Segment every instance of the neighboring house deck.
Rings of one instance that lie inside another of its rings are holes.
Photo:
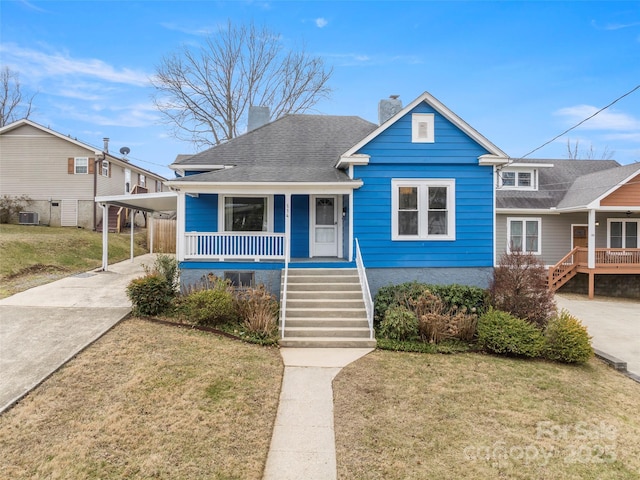
[[[497,243],[499,252],[524,251],[538,256],[549,268],[549,286],[556,291],[580,273],[588,275],[588,295],[595,296],[595,275],[640,275],[640,244],[637,237],[640,227],[640,163],[621,166],[616,161],[598,160],[527,160],[513,160],[498,172],[496,196],[497,200]]]
[[[146,192],[162,192],[165,178],[129,162],[125,158],[116,156],[108,152],[108,139],[104,139],[103,149],[97,148],[25,119],[0,128],[0,195],[18,196],[26,195],[33,200],[28,210],[36,214],[37,222],[42,225],[80,227],[95,230],[102,222],[102,211],[96,208],[94,200],[95,196],[131,194]],[[121,222],[125,222],[123,213]]]

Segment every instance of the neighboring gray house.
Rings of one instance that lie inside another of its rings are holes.
[[[95,229],[102,220],[102,211],[96,207],[93,199],[97,196],[160,192],[167,189],[162,185],[166,178],[130,163],[125,158],[114,156],[108,152],[108,139],[104,139],[104,148],[100,149],[54,131],[29,120],[23,119],[0,128],[0,195],[17,196],[28,195],[33,201],[27,210],[35,215],[21,216],[30,223],[58,226],[68,226]]]
[[[498,255],[514,250],[529,252],[538,256],[550,269],[550,287],[557,289],[579,273],[589,274],[590,291],[592,295],[596,274],[640,275],[640,252],[638,238],[640,227],[640,163],[621,166],[613,160],[542,160],[516,159],[498,170],[496,190],[496,238]]]

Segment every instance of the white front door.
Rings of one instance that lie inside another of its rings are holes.
[[[312,221],[313,225],[312,232],[312,256],[319,257],[337,257],[338,251],[338,235],[337,196],[315,196],[312,205]]]

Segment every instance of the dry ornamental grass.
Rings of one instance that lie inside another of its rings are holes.
[[[262,475],[276,413],[283,367],[278,350],[254,346],[204,333],[159,325],[132,318],[121,323],[91,347],[80,354],[17,405],[0,417],[0,478],[15,479],[35,478],[112,479],[128,478],[201,479],[259,479]]]

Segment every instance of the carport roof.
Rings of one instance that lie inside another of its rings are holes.
[[[156,211],[175,211],[177,208],[177,192],[158,192],[156,193],[139,194],[131,195],[98,196],[94,199],[96,203],[115,205],[136,210],[151,212]]]

